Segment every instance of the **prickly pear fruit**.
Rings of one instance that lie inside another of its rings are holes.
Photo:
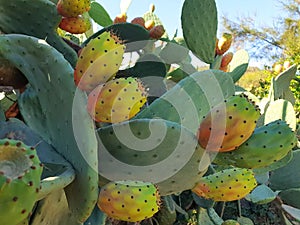
[[[220,171],[208,176],[202,177],[200,180],[192,190],[193,192],[202,197],[211,199],[215,201],[232,201],[244,198],[248,194],[256,187],[257,183],[255,179],[254,174],[251,170],[242,168],[231,168]]]
[[[110,32],[104,32],[93,39],[81,50],[78,61],[75,68],[74,75],[75,84],[81,89],[86,91],[90,91],[94,89],[98,85],[106,82],[113,77],[118,70],[121,65],[125,48],[124,44],[119,40],[117,36]]]
[[[231,62],[233,57],[233,53],[231,52],[230,52],[226,53],[226,54],[222,56],[221,65],[221,67],[225,67],[226,66]]]
[[[145,27],[145,21],[143,17],[138,17],[134,18],[131,22],[133,24],[137,24],[143,27]]]
[[[151,38],[156,39],[160,39],[165,32],[165,30],[163,26],[164,25],[157,25],[155,26],[151,29],[150,30],[149,34]]]
[[[232,42],[232,35],[228,33],[224,33],[220,39],[219,40],[217,39],[216,49],[216,53],[217,55],[221,55],[225,53],[230,47]]]
[[[201,123],[199,128],[198,135],[198,140],[200,145],[205,149],[209,151],[215,151],[224,152],[233,150],[244,142],[250,137],[254,130],[256,125],[256,122],[260,115],[258,108],[251,103],[244,95],[238,95],[236,96],[232,96],[225,100],[224,102],[217,105],[207,114]]]
[[[290,61],[286,60],[287,61],[284,61],[283,65],[283,69],[286,70],[291,66],[291,65]]]
[[[219,69],[225,72],[227,72],[229,63],[231,62],[233,57],[233,53],[231,52],[226,53],[222,58],[221,63],[221,64]]]
[[[126,13],[122,13],[122,14],[117,15],[115,18],[113,23],[115,24],[120,23],[125,23],[127,20],[127,14]]]
[[[228,220],[224,221],[221,225],[240,225],[240,223],[238,221],[234,220]]]
[[[152,2],[149,7],[149,12],[153,13],[155,10],[155,6]]]
[[[84,33],[91,28],[91,21],[88,19],[90,18],[86,18],[80,15],[81,16],[73,17],[63,17],[59,25],[60,28],[70,33],[75,34],[79,34]]]
[[[132,78],[120,78],[109,81],[102,85],[100,85],[91,92],[88,97],[88,102],[87,109],[90,115],[98,122],[103,122],[116,123],[128,120],[137,114],[140,110],[142,106],[146,103],[147,99],[145,91],[143,86],[139,80]]]
[[[274,69],[273,69],[276,74],[278,74],[282,72],[283,70],[283,65],[281,64],[277,64],[279,63],[275,64]]]
[[[77,17],[77,16],[82,14],[85,12],[89,11],[90,7],[90,0],[59,0],[57,4],[57,9],[60,15],[61,15],[65,17]]]
[[[160,197],[157,188],[152,184],[148,182],[134,181],[119,181],[115,182],[111,182],[102,187],[99,196],[98,203],[98,207],[110,217],[116,219],[131,222],[137,222],[152,217],[159,210],[160,204]]]
[[[30,215],[36,201],[37,195],[40,189],[40,182],[42,171],[42,165],[36,153],[35,148],[27,146],[19,141],[3,139],[0,142],[0,212],[1,224],[6,224],[15,225],[26,219]]]
[[[294,147],[297,142],[297,139],[295,134],[291,129],[286,122],[277,120],[270,123],[264,126],[255,129],[255,130],[251,137],[234,151],[230,152],[218,153],[216,157],[213,162],[220,165],[231,165],[239,167],[248,168],[252,169],[265,167],[281,159],[287,155],[290,150]]]
[[[145,28],[150,31],[155,25],[155,21],[153,20],[149,20],[145,22]]]

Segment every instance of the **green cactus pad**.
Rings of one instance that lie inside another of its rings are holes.
[[[295,134],[290,128],[284,121],[274,121],[266,125],[255,129],[254,132],[250,138],[235,150],[230,152],[218,153],[216,157],[213,162],[220,165],[231,165],[244,168],[260,168],[268,166],[273,163],[285,157],[292,148],[296,145],[297,139]]]
[[[250,60],[248,52],[242,49],[243,50],[237,50],[239,51],[235,52],[233,57],[229,65],[229,70],[234,82],[237,82],[242,76],[246,71],[248,67],[249,61]]]
[[[231,77],[226,73],[216,70],[209,70],[205,71],[197,72],[183,79],[175,86],[158,99],[154,101],[151,105],[139,113],[136,118],[160,118],[178,123],[190,130],[192,133],[196,134],[198,130],[201,121],[211,108],[234,94],[234,86]]]
[[[41,225],[45,224],[50,225],[82,225],[82,223],[77,221],[77,219],[75,215],[70,211],[68,207],[68,203],[64,190],[58,190],[53,192],[40,201],[38,203],[33,216],[32,216],[30,225]]]
[[[269,96],[270,100],[275,100],[280,98],[284,98],[290,90],[290,83],[293,78],[294,78],[297,71],[297,65],[293,65],[278,75],[273,81],[273,86],[270,90]]]
[[[35,148],[26,145],[20,141],[5,139],[1,139],[0,142],[0,215],[2,224],[17,224],[31,215],[31,212],[37,199],[38,192],[40,191],[40,181],[43,167],[36,153]]]
[[[176,193],[192,188],[197,180],[205,173],[210,161],[204,157],[204,150],[197,145],[197,140],[193,134],[183,127],[178,124],[172,122],[159,119],[138,119],[105,127],[98,130],[99,140],[99,157],[102,162],[99,166],[99,174],[109,180],[141,180],[154,183],[157,185],[162,196],[169,194]]]
[[[212,199],[215,201],[232,201],[244,198],[248,194],[256,187],[257,183],[255,179],[253,171],[248,169],[240,168],[229,168],[231,169],[226,169],[207,176],[201,178],[194,188],[192,190],[193,192],[202,197]]]
[[[68,201],[71,212],[81,221],[85,221],[92,211],[97,199],[97,186],[98,180],[97,169],[97,146],[93,123],[85,108],[86,100],[86,96],[78,89],[76,93],[76,99],[74,99],[76,88],[73,79],[73,70],[70,65],[59,52],[39,39],[23,35],[10,34],[0,36],[0,46],[1,44],[0,56],[7,59],[21,71],[29,81],[35,93],[38,93],[37,100],[40,107],[35,108],[35,104],[29,107],[38,111],[32,115],[40,115],[36,118],[32,116],[31,112],[23,110],[21,112],[25,120],[34,131],[44,133],[39,133],[44,139],[48,140],[55,148],[60,153],[72,164],[76,172],[76,180],[66,188]],[[40,131],[40,123],[45,124],[45,128]],[[78,193],[86,193],[83,195],[78,195]],[[31,101],[23,104],[31,104]],[[63,104],[63,111],[60,109]],[[76,100],[76,104],[72,103]],[[76,136],[73,132],[77,132]],[[77,141],[79,137],[81,141]]]
[[[214,61],[215,53],[216,41],[217,27],[218,21],[216,4],[214,0],[207,0],[203,1],[195,0],[185,0],[183,5],[181,18],[182,24],[183,34],[187,45],[190,50],[197,56],[206,63],[211,63]]]
[[[129,23],[117,23],[119,24],[114,24],[104,28],[90,36],[82,45],[83,47],[93,39],[101,34],[106,31],[106,32],[111,31],[116,35],[122,40],[123,40],[126,45],[126,52],[135,51],[140,49],[146,46],[147,43],[150,38],[149,33],[147,30],[139,25],[137,25]]]
[[[270,176],[270,187],[274,190],[287,190],[293,188],[300,188],[300,171],[299,167],[300,153],[300,149],[298,149],[293,151],[293,157],[289,163],[285,166],[276,170],[274,170]]]
[[[147,182],[135,181],[115,181],[107,184],[101,188],[98,201],[98,207],[110,217],[116,219],[124,221],[134,222],[141,221],[148,218],[152,217],[159,210],[160,204],[160,197],[159,192],[155,186],[151,183]]]
[[[7,34],[12,33],[17,33],[24,34],[32,36],[46,40],[49,44],[53,46],[64,55],[65,58],[70,62],[72,66],[75,66],[77,60],[77,56],[76,52],[63,41],[61,37],[57,34],[56,30],[62,17],[57,13],[56,5],[52,2],[48,0],[37,0],[33,1],[25,0],[13,0],[9,1],[5,0],[0,0],[0,30]]]
[[[98,3],[99,2],[94,1],[92,2],[91,3],[91,7],[89,11],[88,12],[90,16],[95,22],[101,26],[105,27],[113,24],[113,22],[108,13],[103,7],[103,6]]]
[[[280,120],[278,119],[285,121],[290,127],[294,132],[296,129],[297,123],[296,114],[293,106],[289,101],[282,99],[277,99],[279,100],[271,101],[268,105],[266,111],[265,109],[264,118],[264,124],[267,124],[275,120]]]

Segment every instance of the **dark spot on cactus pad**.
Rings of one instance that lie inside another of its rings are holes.
[[[14,196],[12,200],[15,202],[18,200],[18,197],[15,196],[15,198]]]
[[[232,119],[232,116],[227,117],[230,119]]]
[[[26,209],[23,209],[21,212],[21,214],[25,214],[26,213]]]
[[[131,196],[131,199],[134,199],[134,196]]]
[[[34,166],[29,167],[34,170],[37,168]]]

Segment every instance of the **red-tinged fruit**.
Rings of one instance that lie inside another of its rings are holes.
[[[60,28],[70,33],[75,34],[79,34],[84,33],[91,28],[92,25],[90,20],[89,19],[82,16],[79,16],[75,17],[63,17],[59,25]]]
[[[199,128],[198,135],[198,141],[201,146],[208,151],[223,152],[231,151],[235,149],[247,140],[252,134],[256,126],[256,122],[260,116],[260,113],[258,107],[248,100],[246,96],[242,95],[238,95],[236,96],[232,96],[225,100],[224,102],[220,103],[211,109],[211,110],[205,117],[201,123]]]
[[[151,38],[156,39],[160,39],[165,32],[165,30],[163,26],[164,25],[157,25],[155,26],[151,29],[150,30],[149,34]]]
[[[115,182],[111,182],[102,187],[99,195],[98,204],[97,202],[98,207],[110,217],[114,219],[131,222],[136,222],[141,221],[145,219],[151,218],[160,208],[160,197],[159,193],[157,189],[153,184],[148,182],[134,181],[117,181]]]
[[[122,14],[117,15],[115,18],[113,23],[115,24],[119,23],[123,23],[127,22],[127,14],[126,13],[122,13]]]
[[[102,85],[100,85],[91,92],[88,97],[88,102],[87,109],[89,113],[95,121],[99,122],[103,122],[116,123],[128,120],[137,114],[140,110],[142,106],[146,103],[147,99],[145,91],[143,86],[139,80],[130,77],[128,78],[121,78],[112,80]]]
[[[220,39],[219,40],[217,39],[216,49],[216,53],[217,55],[221,55],[225,53],[230,48],[232,41],[232,35],[228,33],[224,33]]]
[[[257,185],[257,183],[252,170],[241,168],[230,168],[232,169],[227,169],[220,171],[208,176],[202,177],[200,180],[192,190],[196,194],[201,197],[202,197],[216,201],[231,201],[238,200],[243,198],[251,192]]]
[[[141,26],[144,27],[145,27],[145,21],[143,17],[138,17],[134,18],[131,22],[132,24],[136,24]]]
[[[74,72],[74,80],[76,85],[82,90],[91,91],[100,84],[102,84],[113,78],[121,65],[123,59],[123,55],[125,51],[125,47],[121,40],[117,36],[110,32],[104,32],[88,42],[86,46],[82,48]]]
[[[90,10],[90,0],[59,0],[57,4],[57,9],[59,13],[59,14],[65,17],[76,17]]]
[[[231,52],[230,52],[226,53],[226,54],[222,56],[221,64],[220,68],[228,66],[229,64],[232,60],[234,54]]]

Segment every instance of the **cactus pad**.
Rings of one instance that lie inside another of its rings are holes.
[[[254,174],[251,170],[247,169],[239,168],[232,168],[230,169],[226,169],[205,177],[202,177],[195,187],[192,190],[193,192],[202,197],[212,199],[215,201],[232,201],[236,200],[241,199],[251,192],[255,188],[257,184],[255,179]]]
[[[102,187],[99,196],[98,204],[99,208],[109,216],[116,219],[125,221],[134,222],[140,221],[152,217],[159,210],[160,204],[160,197],[158,191],[154,185],[148,182],[134,181],[117,181],[115,182],[111,182]]]
[[[259,109],[252,104],[247,98],[242,95],[237,96],[232,96],[227,99],[223,102],[212,108],[212,109],[206,116],[203,120],[200,125],[198,136],[199,142],[202,147],[207,150],[212,151],[217,151],[224,152],[233,150],[244,142],[250,137],[254,130],[258,119],[260,115]]]
[[[229,152],[219,153],[214,160],[214,163],[221,165],[231,165],[239,167],[248,168],[260,168],[265,167],[281,159],[286,156],[291,149],[296,145],[297,139],[295,134],[290,128],[284,121],[274,121],[266,125],[255,129],[255,130],[251,137],[234,151]]]
[[[131,78],[119,78],[108,82],[95,88],[89,95],[88,100],[88,104],[87,109],[91,116],[98,122],[106,122],[115,123],[127,120],[134,116],[140,111],[141,107],[145,104],[147,100],[143,85],[137,79]]]
[[[42,166],[34,148],[26,145],[19,141],[5,139],[1,139],[0,142],[0,215],[2,224],[17,224],[32,214],[31,212],[37,199],[37,196],[40,189],[40,182],[42,171]]]
[[[188,48],[197,56],[206,63],[211,63],[214,61],[215,53],[217,26],[218,21],[217,18],[217,13],[216,4],[214,0],[207,0],[203,1],[195,0],[185,0],[183,6],[181,19],[182,23],[183,35],[186,41]]]
[[[74,73],[74,79],[76,84],[79,88],[83,90],[90,91],[100,84],[104,83],[110,79],[118,70],[121,65],[125,48],[119,39],[111,32],[104,32],[90,41],[81,51],[79,57]]]

